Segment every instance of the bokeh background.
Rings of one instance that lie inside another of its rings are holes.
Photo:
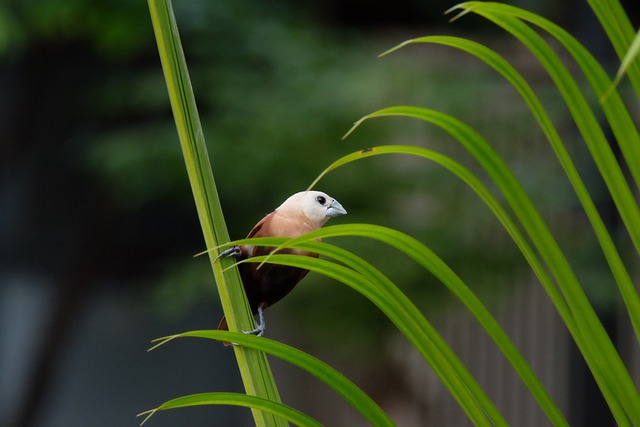
[[[169,105],[146,3],[140,0],[6,0],[0,4],[0,424],[15,427],[136,426],[136,414],[178,396],[204,391],[242,391],[232,351],[214,343],[184,339],[147,354],[151,339],[188,330],[214,328],[222,313],[206,257],[193,258],[204,247]],[[377,144],[413,144],[441,150],[477,171],[477,167],[449,136],[421,122],[404,119],[382,119],[367,123],[344,142],[340,138],[360,116],[389,105],[415,105],[438,109],[462,119],[479,131],[503,154],[569,253],[604,321],[637,376],[639,356],[599,252],[553,155],[516,92],[484,65],[465,54],[437,46],[413,46],[381,59],[376,55],[406,39],[431,34],[458,35],[487,43],[509,59],[533,84],[562,131],[603,213],[613,210],[565,110],[546,75],[520,45],[472,15],[450,24],[443,12],[457,2],[404,0],[394,2],[322,1],[177,0],[174,6],[229,231],[234,238],[244,237],[251,227],[292,193],[305,189],[324,168],[341,155]],[[581,360],[521,256],[489,212],[464,185],[432,163],[402,157],[367,159],[333,172],[317,186],[339,200],[350,213],[339,222],[369,222],[393,227],[419,238],[451,265],[496,313],[574,425],[614,425]],[[334,365],[373,396],[401,426],[469,425],[437,379],[375,307],[346,287],[312,274],[290,296],[268,312],[269,336],[290,343]],[[490,343],[437,281],[395,252],[367,241],[346,238],[336,242],[375,263],[404,290],[448,338],[514,425],[545,426],[544,418]],[[358,415],[322,384],[275,359],[273,365],[283,400],[331,426],[365,425]],[[526,0],[509,2],[541,14],[567,27],[613,71],[618,65],[585,0]],[[149,426],[234,426],[252,423],[248,410],[208,406],[157,414]],[[638,26],[638,3],[630,0],[624,5]],[[614,214],[606,216],[613,232],[619,224]]]

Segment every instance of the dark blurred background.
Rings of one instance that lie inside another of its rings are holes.
[[[194,329],[214,328],[222,314],[207,258],[192,258],[204,247],[172,117],[146,2],[127,0],[8,0],[0,4],[0,425],[15,427],[136,426],[136,414],[177,396],[208,391],[242,391],[232,352],[215,343],[184,339],[147,354],[152,338]],[[409,38],[434,34],[457,35],[484,42],[511,60],[533,83],[575,153],[584,152],[570,119],[543,71],[520,45],[473,15],[450,24],[443,12],[457,2],[403,0],[398,2],[193,0],[173,2],[227,223],[232,238],[243,238],[255,223],[292,193],[302,190],[337,157],[372,145],[412,144],[439,149],[477,171],[477,167],[447,134],[409,118],[370,121],[344,142],[340,137],[363,115],[390,105],[417,105],[441,110],[465,121],[482,133],[506,158],[577,265],[592,298],[625,357],[638,359],[636,346],[627,344],[628,324],[619,312],[615,288],[560,168],[518,94],[487,67],[463,53],[436,46],[413,46],[380,60],[376,55]],[[489,212],[465,186],[438,167],[423,160],[389,157],[364,160],[333,172],[317,186],[339,200],[350,213],[341,222],[371,222],[396,228],[418,237],[445,259],[497,314],[574,425],[614,425],[566,333],[519,253]],[[468,424],[430,370],[373,306],[348,288],[311,274],[294,293],[268,312],[269,336],[299,347],[331,363],[371,394],[403,426]],[[489,342],[437,281],[396,252],[360,239],[335,241],[371,261],[389,275],[441,329],[514,425],[545,425],[544,418]],[[364,425],[360,417],[329,390],[295,368],[273,361],[283,400],[331,425]],[[513,2],[565,25],[613,71],[618,64],[585,1],[524,0]],[[156,414],[149,426],[250,425],[248,410],[207,406]],[[607,212],[611,205],[586,156],[575,154],[602,209]],[[637,19],[638,4],[628,0],[626,8]],[[613,231],[618,225],[613,214],[608,222]]]

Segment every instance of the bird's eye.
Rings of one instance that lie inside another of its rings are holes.
[[[324,206],[326,202],[326,198],[322,196],[317,196],[316,199],[320,204]]]

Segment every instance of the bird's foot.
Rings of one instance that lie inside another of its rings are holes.
[[[236,258],[242,255],[242,251],[239,246],[234,246],[222,252],[217,256],[216,260],[223,257],[232,257]]]
[[[252,334],[258,336],[262,336],[266,330],[265,318],[264,317],[263,310],[261,306],[259,306],[258,309],[259,322],[255,329],[254,329],[250,331],[243,331],[243,333],[248,334]]]
[[[263,335],[266,330],[267,329],[263,326],[265,325],[258,325],[255,329],[248,331],[244,331],[243,329],[243,333],[248,334],[250,334],[258,336],[263,336]]]

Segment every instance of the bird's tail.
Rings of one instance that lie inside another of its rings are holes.
[[[228,331],[228,323],[227,325],[226,317],[223,316],[218,325],[217,330],[224,330]],[[229,342],[223,342],[224,346],[228,346],[232,344]]]
[[[228,330],[228,326],[226,320],[227,319],[223,316],[219,323],[217,327],[217,330]]]

